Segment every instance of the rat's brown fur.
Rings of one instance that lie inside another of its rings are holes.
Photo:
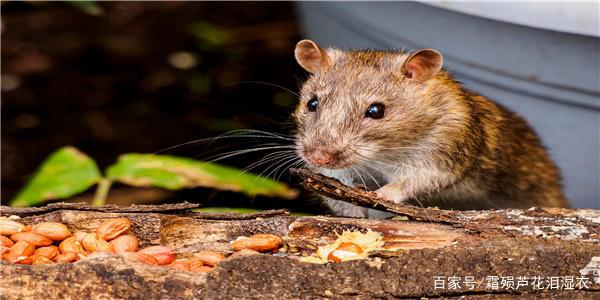
[[[445,71],[440,70],[424,81],[411,80],[401,70],[409,55],[404,52],[319,50],[328,57],[317,70],[311,68],[312,74],[302,87],[300,102],[294,114],[298,127],[297,142],[299,155],[305,157],[307,152],[320,147],[336,153],[336,160],[330,166],[315,168],[327,175],[337,177],[346,183],[374,187],[382,187],[399,195],[400,202],[459,209],[470,209],[543,206],[567,207],[567,202],[561,190],[559,171],[550,159],[537,136],[525,120],[498,104],[482,96],[466,90]],[[367,107],[374,102],[385,103],[385,117],[377,120],[363,117]],[[305,104],[314,96],[318,97],[318,110],[310,113]]]

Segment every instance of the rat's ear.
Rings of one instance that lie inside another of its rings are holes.
[[[422,49],[417,51],[416,51],[407,58],[403,64],[401,71],[403,76],[406,78],[412,79],[423,82],[431,78],[442,68],[443,60],[442,54],[438,51],[433,49]]]
[[[326,51],[320,47],[314,42],[310,40],[303,40],[298,42],[295,49],[295,57],[298,63],[307,71],[311,73],[315,73],[329,66],[330,62],[330,59]]]

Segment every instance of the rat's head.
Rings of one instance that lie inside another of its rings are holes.
[[[305,161],[317,167],[329,169],[342,169],[357,165],[367,165],[372,161],[381,161],[402,149],[407,149],[426,136],[434,124],[440,110],[431,108],[435,92],[433,79],[440,71],[442,64],[442,55],[434,49],[424,49],[412,53],[372,51],[343,51],[335,49],[323,49],[311,40],[303,40],[298,43],[295,50],[295,56],[298,63],[311,74],[302,87],[299,102],[294,114],[297,125],[296,142],[299,154]]]

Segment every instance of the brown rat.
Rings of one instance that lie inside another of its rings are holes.
[[[568,203],[561,190],[560,174],[531,127],[518,115],[482,96],[466,90],[442,68],[442,55],[434,49],[424,49],[411,53],[384,51],[343,51],[336,49],[323,49],[309,39],[297,43],[295,54],[298,63],[311,74],[301,89],[300,100],[294,114],[297,125],[296,143],[299,155],[318,172],[338,179],[344,183],[375,190],[380,196],[396,202],[455,209],[524,208],[533,206],[566,207]],[[335,213],[350,216],[367,216],[367,210],[338,201],[325,199]]]

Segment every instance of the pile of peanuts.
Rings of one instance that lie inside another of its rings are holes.
[[[82,259],[105,256],[116,254],[152,265],[166,266],[174,269],[195,272],[208,272],[220,262],[226,259],[224,254],[212,251],[200,251],[187,258],[176,258],[177,254],[174,249],[164,246],[151,246],[138,250],[138,239],[128,231],[133,223],[128,218],[115,218],[107,220],[99,225],[93,233],[79,231],[72,234],[66,225],[56,222],[42,222],[31,226],[23,224],[11,218],[0,218],[0,254],[3,261],[19,264],[45,264],[74,262]],[[234,251],[229,257],[257,254],[264,252],[275,252],[283,245],[280,237],[268,234],[257,234],[249,237],[241,237],[230,243]]]

